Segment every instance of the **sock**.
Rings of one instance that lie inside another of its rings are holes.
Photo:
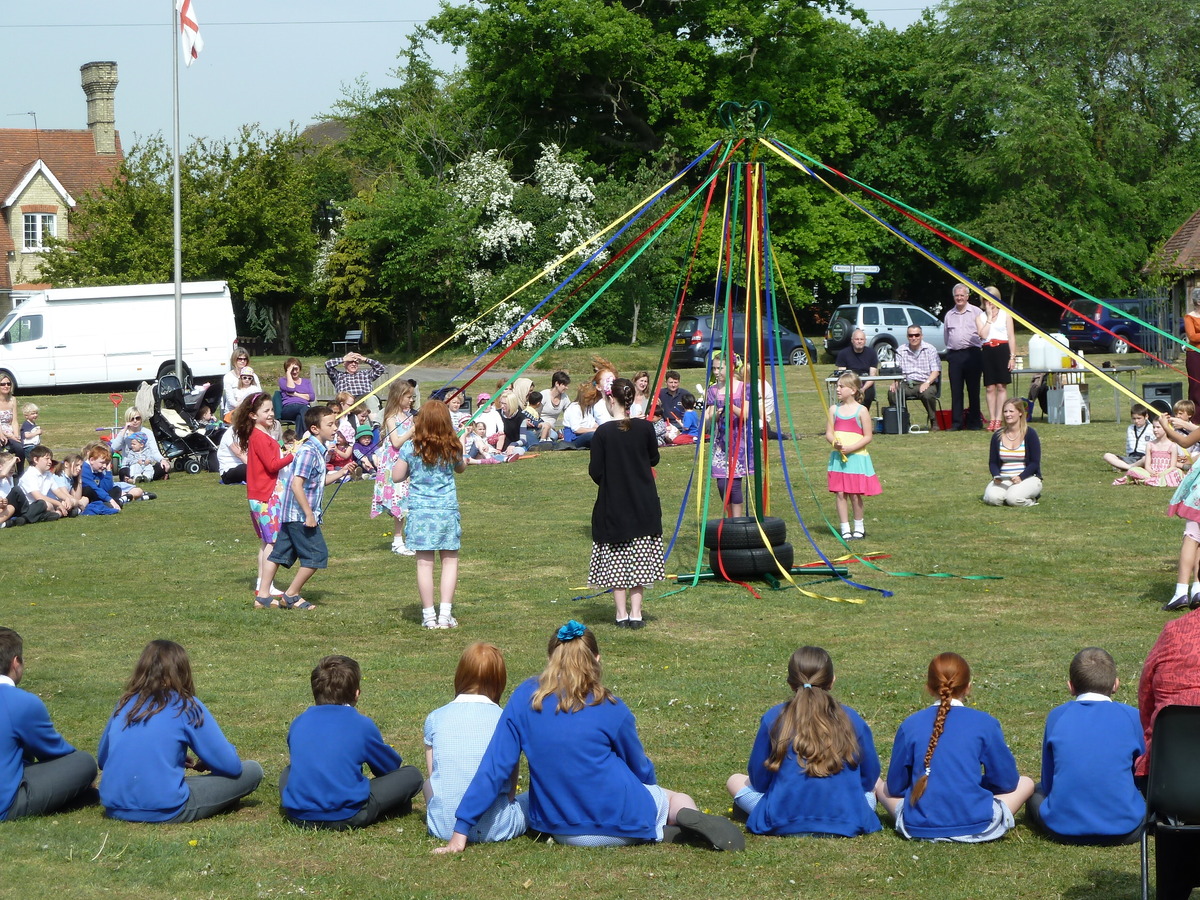
[[[865,533],[865,529],[864,520],[854,520],[853,531]]]
[[[1174,595],[1173,597],[1188,596],[1188,585],[1185,581],[1181,583],[1177,583]]]
[[[843,520],[840,525],[841,532],[843,536],[852,533],[848,522]]]
[[[438,612],[439,618],[447,619],[451,618],[452,603],[440,603]]]
[[[1189,596],[1195,595],[1200,592],[1200,580],[1192,583],[1190,594]]]
[[[423,622],[435,621],[436,617],[436,611],[433,606],[422,609],[422,618]]]

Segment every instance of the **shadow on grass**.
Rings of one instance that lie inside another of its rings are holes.
[[[1063,900],[1107,900],[1114,897],[1135,897],[1140,896],[1141,879],[1140,874],[1103,869],[1096,869],[1087,873],[1088,883],[1070,887],[1062,893]]]

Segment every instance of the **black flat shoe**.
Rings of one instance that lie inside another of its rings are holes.
[[[1189,597],[1185,594],[1174,598],[1161,607],[1161,611],[1175,611],[1189,607]]]
[[[740,851],[745,849],[745,835],[737,825],[727,818],[703,813],[691,808],[678,810],[677,823],[682,831],[701,838],[715,850],[724,851]]]

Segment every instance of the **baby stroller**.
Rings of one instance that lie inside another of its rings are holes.
[[[145,404],[154,410],[149,417],[150,426],[163,456],[171,462],[175,470],[195,474],[205,469],[214,472],[218,471],[217,446],[204,427],[199,424],[185,400],[185,394],[176,374],[161,376],[152,388],[145,384],[139,391],[139,408],[143,408],[143,389],[150,392],[152,400]]]

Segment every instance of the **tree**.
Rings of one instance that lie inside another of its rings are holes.
[[[267,339],[276,339],[285,349],[289,347],[289,312],[292,304],[309,293],[318,240],[311,223],[317,202],[312,177],[318,157],[307,152],[307,145],[293,132],[265,134],[255,128],[244,128],[236,141],[195,142],[181,158],[181,236],[183,277],[188,280],[228,280],[239,316]],[[131,148],[116,181],[81,200],[68,239],[54,242],[44,259],[43,272],[55,285],[86,285],[172,281],[173,276],[171,176],[171,154],[159,136]]]
[[[986,0],[959,0],[943,7],[944,22],[936,29],[923,65],[929,83],[924,102],[933,120],[933,133],[947,151],[946,164],[960,172],[963,184],[978,204],[967,230],[1099,296],[1133,291],[1151,248],[1200,204],[1200,103],[1200,65],[1194,49],[1200,40],[1200,7],[1190,0],[1045,0],[1000,6]]]

